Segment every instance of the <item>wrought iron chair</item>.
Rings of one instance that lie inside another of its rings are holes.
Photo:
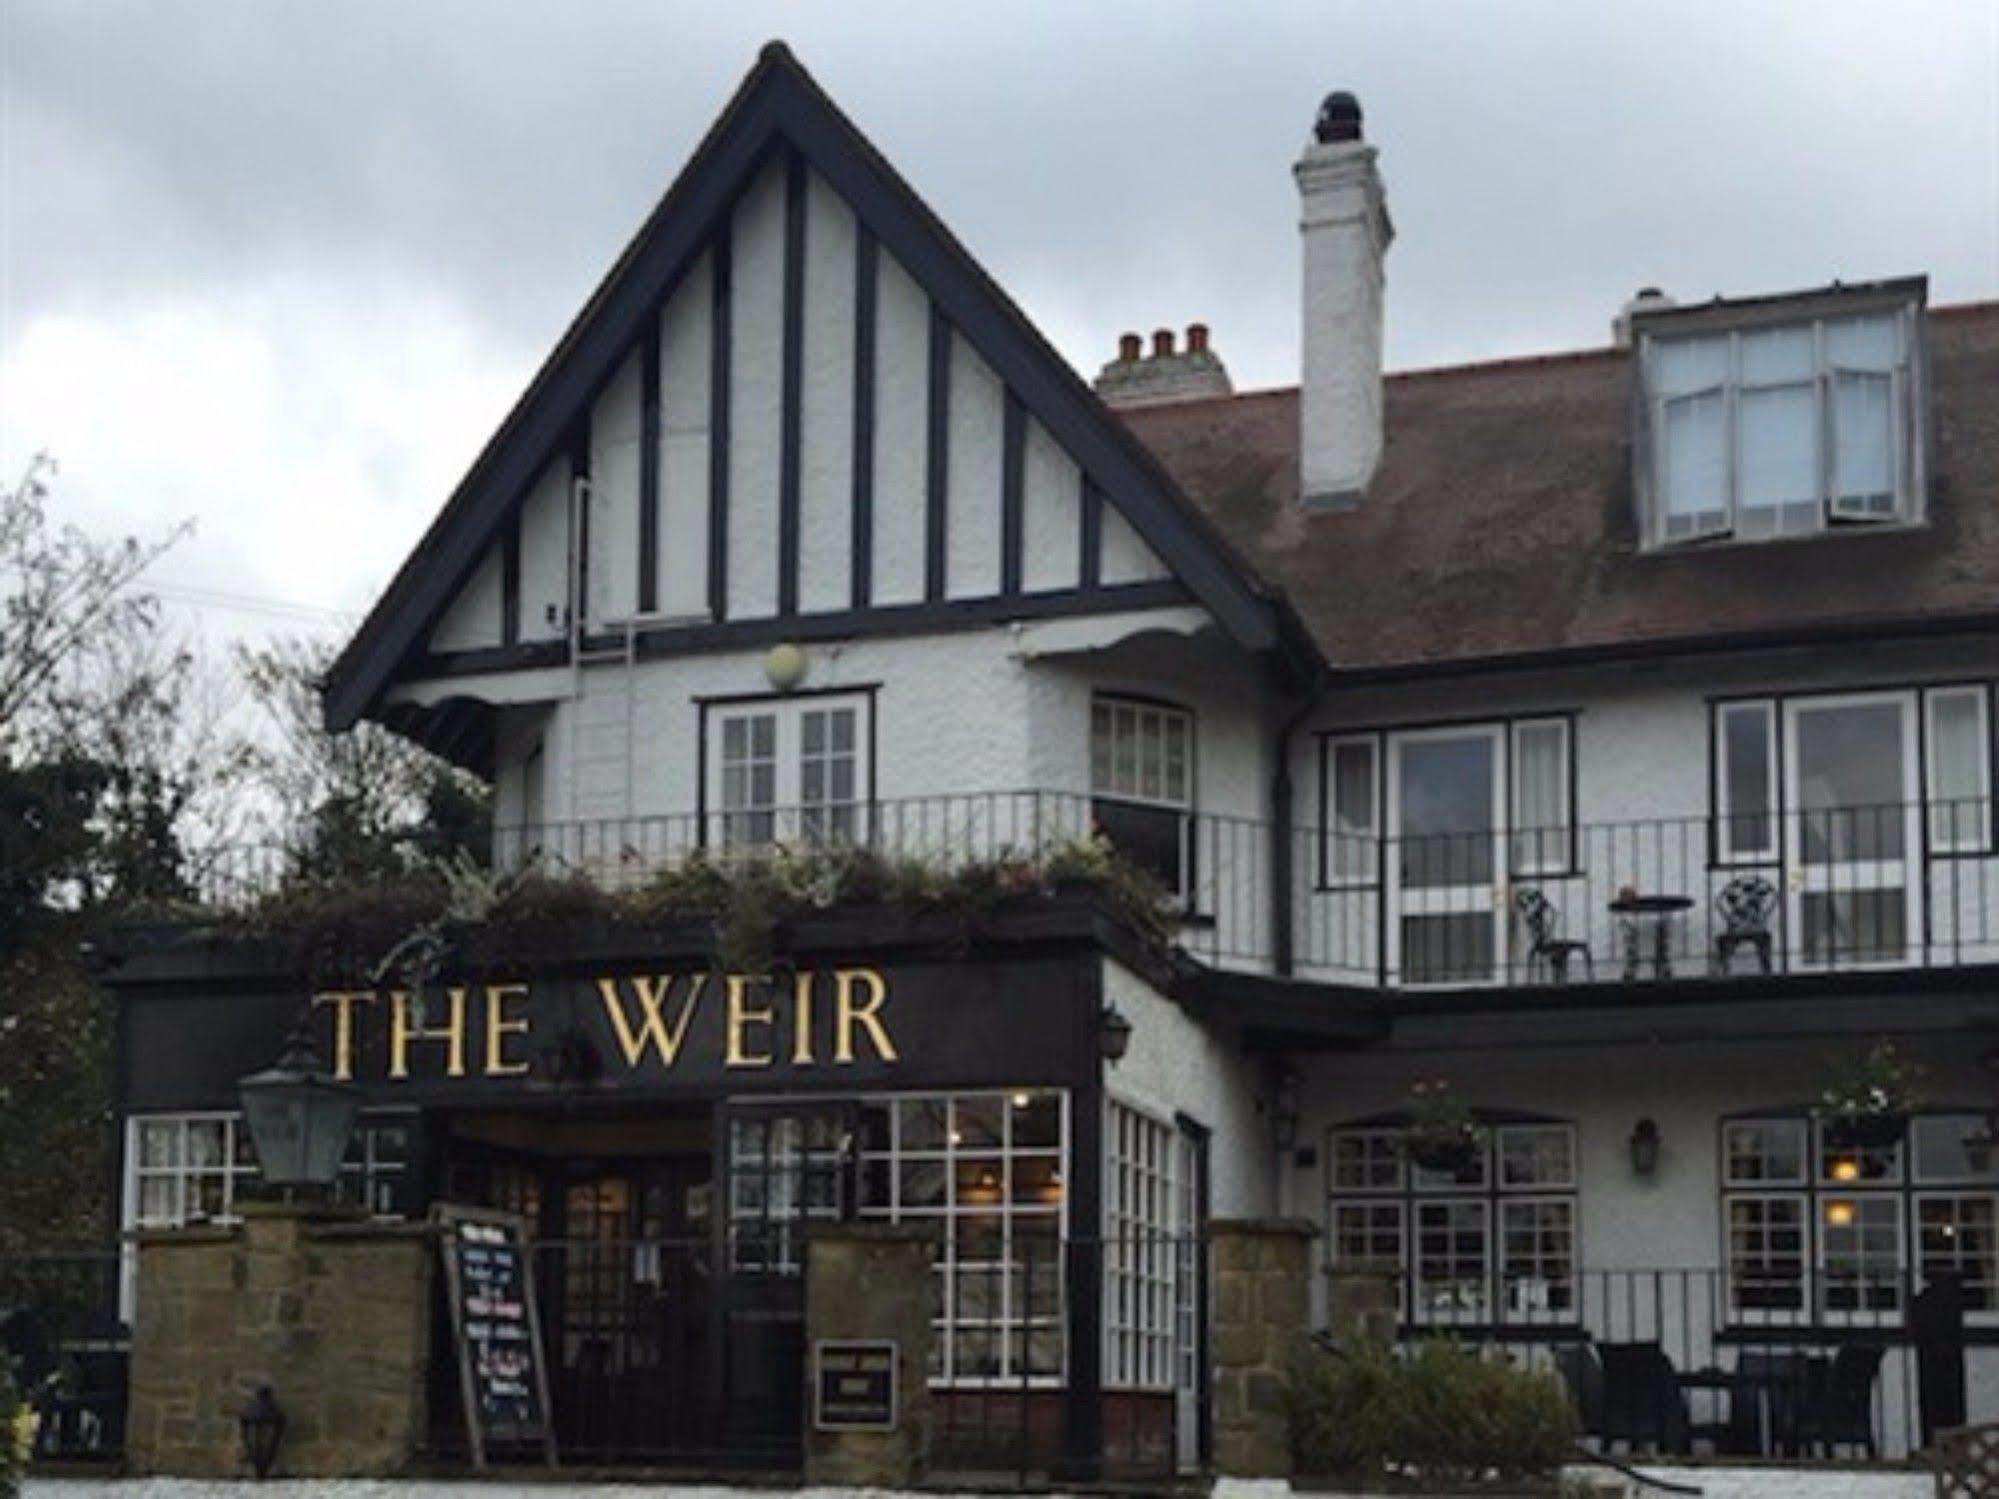
[[[1677,1384],[1671,1362],[1657,1342],[1600,1343],[1604,1379],[1604,1397],[1602,1437],[1606,1447],[1622,1441],[1632,1453],[1645,1446],[1662,1453],[1686,1453],[1690,1443],[1689,1420],[1685,1399]]]
[[[1517,889],[1514,895],[1515,910],[1528,937],[1527,963],[1530,980],[1537,966],[1545,964],[1554,983],[1567,983],[1571,957],[1582,956],[1587,976],[1593,981],[1593,963],[1588,942],[1559,937],[1560,913],[1539,888],[1530,886]]]
[[[1829,1459],[1840,1445],[1863,1447],[1870,1461],[1879,1456],[1873,1424],[1872,1393],[1885,1352],[1880,1345],[1847,1344],[1837,1350],[1828,1375],[1809,1392],[1799,1429],[1801,1443],[1807,1451],[1817,1447]]]
[[[1725,975],[1730,969],[1735,948],[1747,944],[1756,952],[1762,974],[1773,972],[1773,939],[1770,924],[1779,893],[1771,882],[1759,875],[1738,875],[1727,882],[1715,897],[1714,908],[1723,925],[1715,938],[1717,968]]]
[[[1557,1345],[1553,1351],[1553,1363],[1567,1386],[1577,1414],[1578,1429],[1584,1436],[1601,1437],[1604,1425],[1605,1383],[1604,1369],[1592,1343],[1585,1337],[1582,1341]]]

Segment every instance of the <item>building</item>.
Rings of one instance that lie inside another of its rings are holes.
[[[948,864],[1043,853],[1096,830],[1173,899],[1168,952],[1094,895],[995,903],[978,922],[840,904],[784,924],[776,969],[716,965],[712,922],[552,926],[530,947],[454,949],[429,992],[358,946],[324,975],[246,943],[136,957],[119,975],[127,1217],[136,1224],[225,1215],[248,1167],[232,1099],[303,1006],[371,1105],[351,1169],[385,1211],[451,1198],[520,1210],[562,1258],[551,1354],[583,1449],[778,1451],[793,1431],[800,1226],[843,1213],[941,1224],[935,1384],[970,1423],[1004,1390],[1024,1431],[1081,1462],[1119,1442],[1198,1466],[1208,1393],[1199,1235],[1211,1217],[1310,1219],[1328,1276],[1388,1270],[1410,1333],[1444,1325],[1527,1350],[1653,1340],[1692,1382],[1687,1419],[1744,1434],[1704,1372],[1765,1351],[1838,1361],[1879,1448],[1905,1454],[1951,1405],[1916,1377],[1912,1301],[1949,1270],[1967,1306],[1971,1413],[1999,1399],[1999,1177],[1991,1153],[1999,937],[1990,696],[1999,661],[1999,306],[1930,309],[1922,277],[1687,305],[1641,293],[1604,349],[1384,377],[1385,189],[1353,99],[1328,98],[1296,165],[1303,240],[1300,386],[1236,395],[1205,328],[1126,338],[1091,390],[781,47],[771,47],[530,385],[342,656],[325,689],[329,724],[384,723],[493,782],[497,863],[569,870],[627,889],[702,858],[857,847]],[[1816,1115],[1830,1062],[1888,1036],[1928,1072],[1901,1144],[1844,1144]],[[1403,1149],[1413,1098],[1442,1080],[1476,1117],[1476,1148],[1448,1169],[1420,1169]],[[685,1315],[634,1322],[635,1287]]]

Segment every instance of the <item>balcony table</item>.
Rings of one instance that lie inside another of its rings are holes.
[[[1638,979],[1641,966],[1641,927],[1649,922],[1654,930],[1654,977],[1660,980],[1671,979],[1670,936],[1673,918],[1691,909],[1695,902],[1687,895],[1621,895],[1608,903],[1608,910],[1623,923],[1626,952],[1625,980],[1630,983]]]

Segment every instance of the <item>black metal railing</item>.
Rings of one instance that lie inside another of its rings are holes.
[[[114,1249],[0,1254],[0,1356],[7,1359],[33,1417],[32,1455],[36,1461],[112,1460],[120,1457],[124,1449],[131,1333],[120,1317],[121,1256]]]
[[[1948,967],[1999,962],[1999,860],[1988,799],[1825,808],[1719,818],[1695,815],[1404,836],[1294,828],[1280,834],[1268,821],[1060,791],[1032,790],[495,826],[486,851],[495,867],[577,875],[615,889],[635,889],[698,856],[725,867],[783,852],[809,862],[816,851],[865,848],[881,857],[872,898],[893,900],[983,861],[1049,861],[1084,838],[1102,839],[1158,887],[1180,946],[1211,965],[1267,971],[1286,958],[1300,977],[1373,988],[1669,983],[1729,977]],[[370,851],[359,868],[307,858],[295,849],[261,846],[209,849],[184,881],[193,910],[238,910],[298,888],[422,876],[426,854],[414,847]],[[1277,898],[1280,864],[1289,872],[1289,902]]]
[[[1448,1335],[1518,1362],[1558,1371],[1570,1389],[1584,1436],[1606,1451],[1810,1461],[1901,1460],[1926,1448],[1939,1430],[1999,1418],[1989,1375],[1999,1362],[1992,1288],[1881,1269],[1847,1275],[1734,1275],[1719,1269],[1577,1271],[1559,1266],[1505,1280],[1496,1299],[1483,1276],[1452,1283],[1434,1265],[1414,1287],[1398,1279],[1402,1304],[1401,1342]]]

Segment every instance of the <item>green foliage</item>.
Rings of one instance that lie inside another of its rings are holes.
[[[15,1383],[11,1359],[0,1352],[0,1499],[17,1499],[25,1467],[22,1437],[24,1422],[25,1403]]]
[[[0,1254],[36,1244],[94,1242],[107,1231],[109,1207],[103,1187],[110,1181],[109,1006],[77,959],[51,943],[0,954]]]
[[[1433,1489],[1552,1480],[1575,1447],[1574,1415],[1567,1392],[1554,1372],[1525,1369],[1439,1336],[1404,1354],[1381,1342],[1361,1342],[1334,1356],[1316,1352],[1302,1357],[1292,1371],[1286,1394],[1293,1449],[1300,1472],[1362,1486],[1397,1486]]]
[[[1820,1097],[1820,1113],[1833,1118],[1912,1113],[1923,1106],[1926,1069],[1899,1049],[1893,1041],[1879,1040],[1865,1052],[1837,1062]]]

